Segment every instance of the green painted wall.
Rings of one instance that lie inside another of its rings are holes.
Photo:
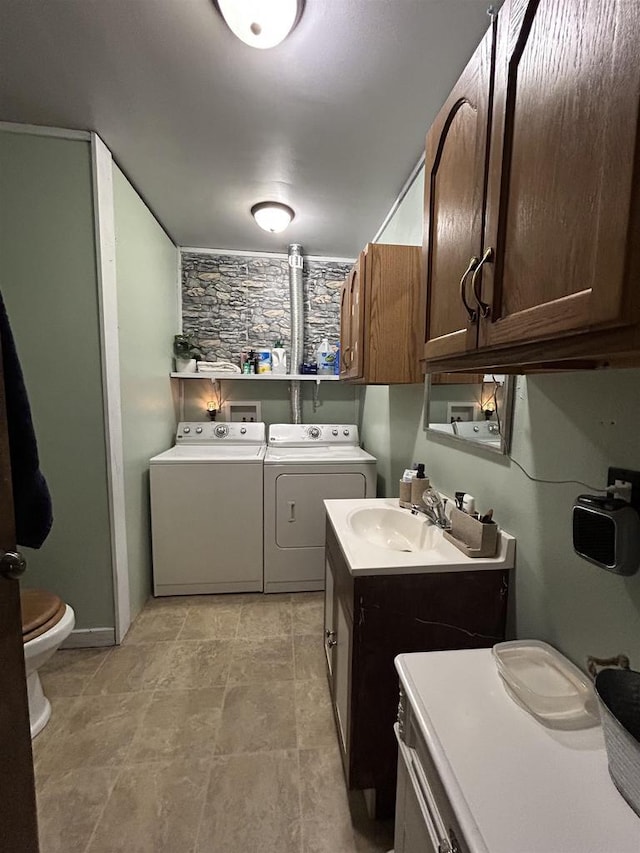
[[[318,402],[315,412],[313,402],[315,382],[302,381],[302,423],[357,423],[358,415],[356,397],[357,392],[353,386],[338,382],[321,382]],[[289,382],[285,381],[269,380],[250,380],[228,381],[222,380],[223,400],[238,400],[261,401],[262,407],[261,412],[263,421],[267,424],[290,422]],[[184,415],[186,420],[206,420],[206,403],[211,397],[211,380],[184,380]]]
[[[151,591],[151,554],[148,468],[150,457],[172,445],[176,426],[176,415],[169,376],[173,336],[178,328],[177,277],[178,251],[121,171],[114,165],[113,172],[120,363],[127,544],[132,618],[141,610]]]
[[[584,668],[586,654],[605,656],[625,651],[636,668],[640,667],[640,573],[630,578],[618,577],[595,567],[573,554],[571,535],[571,508],[574,497],[590,489],[578,484],[556,485],[532,482],[509,458],[486,454],[479,449],[458,449],[423,432],[423,390],[422,386],[367,387],[361,402],[362,434],[365,447],[378,457],[380,495],[397,496],[397,481],[404,467],[414,461],[424,461],[435,486],[447,494],[463,489],[474,495],[481,508],[493,507],[499,524],[517,537],[515,600],[516,633],[519,637],[546,639]],[[518,378],[515,403],[512,455],[534,478],[581,481],[602,488],[609,465],[640,469],[640,444],[637,439],[640,417],[639,370],[613,371],[567,373]],[[414,235],[416,222],[422,223],[422,186],[407,195],[397,214]],[[380,241],[399,240],[393,219]],[[421,174],[415,184],[424,182]]]
[[[90,148],[88,142],[0,132],[0,285],[9,313],[29,393],[43,469],[52,492],[55,520],[51,534],[40,551],[25,550],[29,563],[25,586],[41,586],[55,591],[75,609],[78,628],[114,627],[114,614],[101,373]]]

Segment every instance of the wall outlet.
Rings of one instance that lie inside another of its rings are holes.
[[[640,511],[640,472],[628,469],[609,467],[608,474],[607,485],[615,487],[614,496],[621,498],[629,502],[632,506]]]

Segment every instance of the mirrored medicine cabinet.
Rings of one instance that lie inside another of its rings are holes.
[[[481,374],[473,378],[478,381],[449,384],[435,384],[427,374],[425,384],[424,428],[429,435],[457,445],[463,442],[470,448],[475,446],[494,453],[505,454],[509,452],[512,426],[514,390],[517,377],[500,374]]]

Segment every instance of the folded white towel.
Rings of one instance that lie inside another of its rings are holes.
[[[209,372],[234,373],[241,373],[240,367],[228,361],[222,361],[210,362],[200,361],[198,364],[198,372],[204,373]]]

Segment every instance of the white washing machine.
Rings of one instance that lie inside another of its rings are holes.
[[[150,477],[154,596],[189,594],[263,591],[263,462],[266,448],[264,423],[205,423],[179,423],[175,447],[150,459]]]
[[[311,425],[275,424],[270,426],[264,465],[264,592],[320,590],[324,589],[325,499],[376,497],[376,458],[360,448],[357,425]]]

